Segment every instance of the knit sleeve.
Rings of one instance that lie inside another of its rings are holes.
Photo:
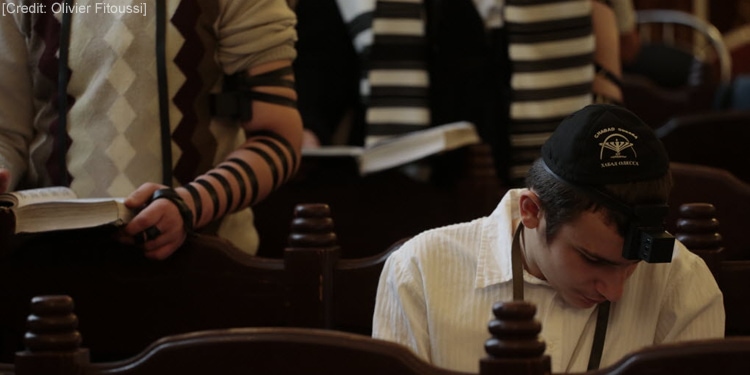
[[[0,166],[11,170],[12,184],[8,189],[13,190],[16,184],[27,169],[28,149],[33,134],[32,125],[32,107],[31,81],[26,43],[20,25],[22,15],[8,15],[0,17],[0,77],[4,77],[0,82],[0,137]]]
[[[278,60],[292,60],[297,56],[294,47],[297,37],[295,28],[296,18],[294,13],[288,6],[286,0],[221,0],[220,13],[216,26],[219,39],[218,59],[224,70],[224,74],[231,74],[265,63]]]

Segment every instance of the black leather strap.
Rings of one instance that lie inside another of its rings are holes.
[[[615,75],[615,74],[598,63],[595,63],[595,70],[596,74],[600,75],[621,89],[623,88],[623,84],[620,78]]]
[[[230,213],[232,208],[233,202],[233,194],[231,186],[228,180],[222,175],[216,172],[210,172],[208,175],[216,179],[221,185],[225,193],[226,201],[227,199],[226,208],[224,214]],[[217,209],[218,211],[218,206]]]
[[[211,183],[203,179],[199,179],[194,182],[202,186],[206,190],[210,197],[213,204],[213,208],[214,208],[212,216],[211,215],[212,220],[216,219],[218,215],[218,210],[220,206],[220,203],[217,191],[215,189]]]
[[[276,153],[280,159],[282,166],[282,179],[290,178],[292,169],[289,166],[290,164],[286,155],[282,149],[278,144],[273,141],[268,139],[261,138],[259,139],[255,139],[255,141],[266,146]]]
[[[157,73],[161,138],[162,164],[162,183],[168,186],[172,186],[172,163],[171,140],[171,130],[169,114],[169,98],[166,63],[166,44],[165,39],[167,18],[165,0],[156,0],[156,43]]]
[[[599,369],[607,328],[610,309],[610,301],[606,301],[599,304],[597,308],[597,320],[591,352],[588,365],[588,371]]]
[[[183,221],[183,226],[185,233],[189,236],[193,234],[193,214],[189,207],[174,189],[170,188],[165,188],[154,191],[149,203],[159,199],[166,199],[173,203],[178,209]]]
[[[294,81],[283,77],[294,73],[291,66],[287,66],[254,76],[249,76],[246,71],[225,77],[223,92],[211,95],[211,111],[214,116],[233,118],[242,121],[250,121],[252,117],[252,101],[260,101],[295,108],[297,107],[297,101],[281,95],[259,92],[252,89],[262,86],[295,88]]]
[[[273,185],[272,189],[275,190],[281,183],[280,179],[279,172],[272,157],[265,151],[255,146],[249,146],[244,149],[253,152],[257,154],[266,161],[271,171],[273,179]]]
[[[247,187],[241,174],[233,165],[229,164],[221,164],[218,168],[228,171],[234,177],[238,184],[239,193],[238,204],[241,206],[244,202],[246,197],[246,193]]]
[[[513,278],[513,299],[516,301],[524,301],[523,275],[523,262],[522,258],[523,256],[520,247],[520,235],[523,230],[523,224],[519,224],[515,232],[512,244],[511,251],[512,272]]]
[[[268,130],[261,130],[257,131],[249,132],[248,136],[251,137],[258,136],[267,137],[275,140],[284,146],[287,150],[292,159],[292,170],[297,170],[297,154],[294,147],[292,145],[287,139],[272,131]]]
[[[259,184],[257,176],[252,168],[248,163],[241,159],[237,158],[232,158],[226,161],[234,163],[240,166],[247,176],[251,186],[252,196],[251,194],[250,205],[255,204],[258,197]]]
[[[56,141],[59,152],[58,161],[60,177],[60,184],[64,186],[69,186],[70,182],[68,176],[66,158],[67,150],[67,130],[68,98],[67,89],[69,81],[69,71],[68,67],[70,38],[71,22],[72,12],[63,12],[62,16],[59,45],[58,76],[58,117]],[[67,10],[70,8],[72,0],[64,0],[64,6]]]
[[[291,66],[286,66],[281,68],[280,68],[256,75],[250,76],[245,72],[236,74],[226,78],[229,80],[233,80],[232,84],[237,88],[248,90],[253,87],[264,86],[271,86],[293,88],[295,87],[293,80],[284,78],[284,76],[295,74]]]
[[[200,194],[196,188],[196,187],[191,184],[187,184],[183,186],[190,194],[193,200],[194,205],[195,209],[195,218],[196,224],[200,222],[202,215],[202,200]]]

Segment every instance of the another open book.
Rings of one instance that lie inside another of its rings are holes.
[[[326,146],[315,148],[303,149],[302,155],[306,157],[338,157],[347,156],[355,158],[361,175],[379,171],[409,163],[431,155],[473,144],[480,143],[480,138],[473,124],[466,122],[455,122],[425,129],[393,137],[369,147],[345,146]]]
[[[85,228],[107,225],[122,225],[130,221],[135,214],[125,206],[123,198],[101,198],[85,199],[77,198],[76,194],[70,189],[65,187],[47,187],[49,188],[32,189],[0,194],[0,232],[7,233],[30,233]]]

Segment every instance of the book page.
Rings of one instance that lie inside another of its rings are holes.
[[[74,199],[78,197],[76,195],[70,188],[58,186],[56,187],[50,187],[17,191],[5,194],[2,195],[2,201],[0,205],[8,207],[20,207],[41,202]]]
[[[357,157],[363,154],[365,148],[356,146],[321,146],[323,147],[311,148],[302,148],[302,156],[316,156],[325,157],[342,156]]]

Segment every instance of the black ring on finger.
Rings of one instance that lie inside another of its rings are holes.
[[[148,241],[153,240],[160,236],[163,233],[155,226],[151,226],[143,231],[145,241]]]

